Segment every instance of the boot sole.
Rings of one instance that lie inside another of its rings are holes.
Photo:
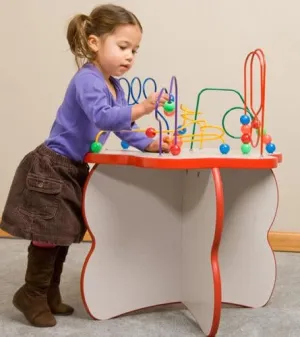
[[[75,312],[69,313],[59,313],[53,312],[51,311],[52,314],[56,316],[70,316]]]
[[[46,325],[40,325],[34,324],[29,321],[20,307],[16,304],[15,300],[13,300],[13,304],[17,310],[18,310],[23,314],[26,319],[32,326],[41,328],[45,328],[54,327],[57,323],[56,321],[54,325],[50,325],[44,326]]]

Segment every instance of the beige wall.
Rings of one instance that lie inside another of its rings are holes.
[[[280,207],[274,230],[291,231],[300,231],[300,224],[297,216],[299,204],[297,191],[299,187],[297,150],[299,150],[296,136],[299,132],[300,117],[296,98],[299,92],[300,65],[299,0],[274,1],[248,0],[239,1],[233,0],[171,0],[157,1],[125,0],[114,2],[127,6],[136,12],[145,27],[144,39],[134,69],[128,77],[138,75],[142,77],[151,76],[155,77],[160,85],[168,85],[170,77],[174,74],[178,77],[180,92],[180,101],[193,109],[198,91],[207,86],[234,88],[243,92],[243,64],[246,53],[258,47],[264,48],[267,59],[267,128],[273,137],[279,150],[284,153],[284,163],[276,172],[281,190]],[[66,24],[70,16],[78,12],[89,12],[92,7],[103,1],[81,0],[11,0],[0,2],[0,39],[1,43],[0,64],[1,121],[0,126],[1,157],[0,176],[1,187],[0,196],[0,208],[3,206],[15,168],[23,155],[45,139],[48,133],[67,85],[75,69],[72,56],[69,52],[65,37]],[[232,95],[210,94],[203,101],[202,110],[208,113],[206,117],[210,122],[220,124],[220,119],[225,110],[239,103]],[[230,128],[234,133],[239,129],[238,112],[233,118],[229,118]],[[154,121],[152,117],[142,121],[141,126],[153,125]],[[119,146],[119,141],[113,136],[108,143],[112,146]]]

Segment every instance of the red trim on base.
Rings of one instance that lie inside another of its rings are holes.
[[[278,182],[274,173],[273,170],[271,170],[276,184],[277,192],[277,205],[273,220],[271,224],[267,233],[267,240],[270,248],[272,252],[275,264],[275,279],[272,292],[271,293],[269,299],[264,305],[265,307],[270,300],[274,292],[277,278],[278,271],[277,268],[277,263],[275,253],[272,248],[272,246],[269,239],[269,234],[274,223],[278,213],[279,203],[279,189]]]
[[[211,254],[211,260],[213,277],[214,285],[214,312],[212,324],[211,329],[208,336],[213,337],[217,334],[219,327],[221,317],[222,303],[222,292],[221,275],[218,256],[219,249],[223,230],[224,216],[224,199],[223,186],[221,174],[219,169],[215,168],[211,170],[214,181],[215,186],[216,206],[216,219],[214,240],[212,245]]]
[[[97,165],[95,165],[91,170],[86,181],[83,189],[82,210],[83,217],[87,230],[90,235],[92,241],[91,246],[91,248],[86,257],[83,265],[80,280],[80,289],[83,302],[84,306],[87,311],[87,312],[93,319],[98,320],[96,317],[94,317],[90,311],[85,298],[84,287],[84,279],[85,273],[89,260],[93,253],[95,249],[96,245],[96,240],[89,226],[86,215],[85,208],[85,200],[87,187],[92,176],[97,167]]]

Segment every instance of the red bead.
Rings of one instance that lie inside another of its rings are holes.
[[[170,151],[174,156],[180,154],[181,150],[180,146],[174,144],[174,145],[171,146]]]
[[[171,112],[169,112],[165,110],[164,109],[164,114],[168,117],[173,117],[171,116],[175,115],[175,110]]]
[[[256,118],[254,118],[252,122],[252,126],[254,129],[258,129],[260,126],[260,121]]]
[[[251,138],[250,134],[246,133],[242,135],[241,138],[242,143],[247,144],[251,142]]]
[[[268,144],[272,142],[272,137],[269,135],[264,135],[263,138],[263,142],[264,144]]]
[[[251,126],[249,125],[244,125],[241,127],[241,131],[244,135],[246,133],[251,134]]]
[[[156,131],[155,129],[150,127],[151,128],[147,128],[145,133],[147,137],[152,138],[154,138],[156,135]]]

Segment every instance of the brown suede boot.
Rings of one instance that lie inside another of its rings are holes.
[[[25,278],[25,283],[15,294],[13,298],[13,303],[15,307],[23,313],[26,318],[33,326],[40,327],[52,327],[56,325],[56,321],[55,318],[51,312],[47,302],[47,295],[53,273],[56,255],[58,251],[58,247],[52,248],[43,248],[35,246],[31,243],[28,249],[28,263]]]
[[[63,269],[63,265],[67,256],[69,247],[67,246],[59,246],[58,255],[57,253],[55,264],[54,271],[51,282],[50,287],[48,291],[48,303],[52,313],[56,315],[64,315],[62,316],[71,315],[75,310],[70,306],[66,304],[62,303],[62,300],[59,287],[62,273]]]

